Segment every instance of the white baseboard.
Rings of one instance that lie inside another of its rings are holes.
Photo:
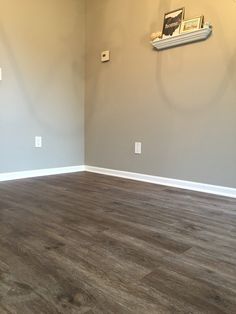
[[[7,181],[21,179],[38,177],[70,173],[73,173],[85,171],[106,175],[129,179],[161,185],[183,189],[206,193],[223,196],[229,197],[236,198],[236,189],[232,188],[212,185],[187,181],[173,179],[130,172],[109,169],[97,167],[80,165],[82,166],[62,167],[58,168],[44,169],[25,171],[5,173],[0,173],[0,181]]]
[[[85,166],[86,171],[100,174],[107,175],[124,178],[134,180],[162,185],[172,187],[200,192],[229,197],[236,198],[236,189],[232,188],[225,187],[206,184],[180,180],[173,179],[160,177],[136,173],[121,171],[89,166]]]
[[[73,173],[78,172],[85,171],[85,166],[81,165],[83,166],[62,167],[56,168],[44,169],[25,171],[14,172],[4,173],[0,173],[0,182],[3,181],[7,181],[21,179],[38,177],[45,176],[55,175],[60,174]]]

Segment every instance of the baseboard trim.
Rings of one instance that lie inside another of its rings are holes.
[[[236,189],[232,188],[199,183],[168,178],[161,177],[129,172],[110,169],[90,166],[81,165],[81,166],[64,167],[45,169],[15,172],[5,173],[0,173],[0,182],[7,181],[22,179],[54,175],[79,172],[86,171],[106,175],[129,179],[139,181],[183,189],[200,192],[229,197],[236,198]]]
[[[37,177],[54,175],[79,172],[85,171],[85,167],[83,164],[82,166],[62,167],[56,168],[44,169],[25,171],[16,172],[4,173],[0,173],[0,182],[7,181],[22,179],[28,178],[32,178]]]
[[[172,187],[205,193],[234,198],[236,198],[236,189],[232,188],[225,187],[206,184],[180,180],[173,179],[161,177],[142,174],[115,170],[97,167],[89,166],[85,166],[86,171],[100,174],[118,177],[134,180],[162,185]]]

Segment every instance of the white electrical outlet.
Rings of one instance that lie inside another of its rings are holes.
[[[35,147],[37,148],[41,148],[42,146],[42,137],[40,136],[35,136]]]
[[[142,152],[142,143],[140,142],[135,142],[135,154],[141,154]]]

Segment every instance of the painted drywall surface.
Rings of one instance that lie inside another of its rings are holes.
[[[135,172],[172,178],[232,187],[236,187],[236,141],[236,53],[235,26],[236,2],[232,0],[222,2],[209,0],[189,1],[147,0],[143,1],[129,0],[86,0],[86,53],[87,57],[86,68],[86,164],[95,166]],[[190,18],[203,14],[213,25],[213,35],[207,41],[159,52],[153,50],[149,43],[150,32],[161,30],[164,12],[186,6],[186,17]],[[111,63],[102,64],[99,60],[100,52],[109,49],[111,53]],[[134,155],[134,140],[143,142],[143,152],[141,156]]]
[[[45,0],[41,1],[27,0],[5,0],[0,2],[0,66],[2,70],[3,79],[0,83],[0,172],[18,171],[78,165],[84,164],[84,51],[85,41],[84,34],[85,8],[83,0]],[[43,149],[34,149],[34,135],[41,135],[43,139]]]

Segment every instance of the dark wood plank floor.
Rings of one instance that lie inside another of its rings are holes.
[[[122,313],[208,313],[236,313],[236,200],[110,177],[88,173],[75,174],[0,183],[0,313],[32,314],[37,313],[85,313],[89,314]]]

